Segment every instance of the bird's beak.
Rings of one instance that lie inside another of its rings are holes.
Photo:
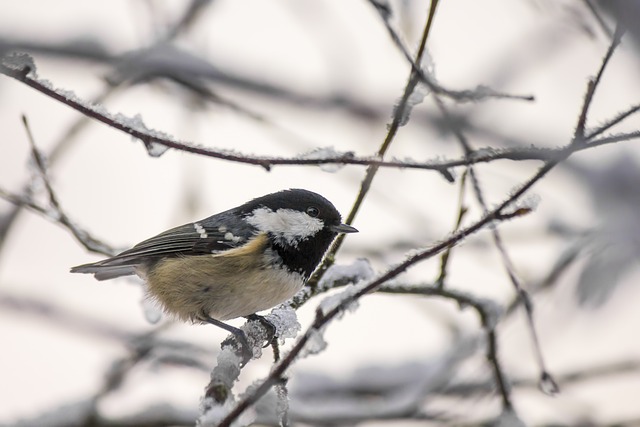
[[[331,225],[329,228],[333,231],[337,233],[354,233],[359,231],[355,228],[349,225],[345,224],[340,224],[338,225]]]

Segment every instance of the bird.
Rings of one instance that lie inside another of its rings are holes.
[[[72,267],[70,272],[92,274],[99,281],[135,274],[145,281],[149,297],[158,302],[165,312],[183,321],[213,324],[235,335],[242,347],[242,366],[254,356],[243,331],[224,322],[239,317],[253,318],[259,312],[273,307],[293,297],[305,284],[338,234],[358,232],[355,228],[342,222],[340,213],[330,201],[315,192],[303,189],[288,189],[258,197],[238,206],[203,219],[170,229],[137,244],[131,248],[112,257],[96,262]]]

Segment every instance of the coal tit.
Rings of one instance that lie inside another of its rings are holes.
[[[341,216],[332,203],[317,193],[301,189],[289,189],[257,198],[242,205],[198,221],[173,228],[138,244],[132,248],[105,260],[73,267],[70,272],[94,274],[96,280],[106,280],[122,276],[136,274],[146,282],[149,296],[158,301],[165,311],[185,321],[214,324],[234,334],[243,347],[243,364],[253,355],[242,331],[221,321],[241,317],[248,317],[290,299],[300,290],[318,265],[327,249],[337,234],[358,232],[355,228],[341,223]]]

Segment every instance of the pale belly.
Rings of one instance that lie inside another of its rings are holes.
[[[205,255],[162,260],[152,271],[145,275],[150,295],[162,305],[165,311],[185,320],[197,321],[207,314],[217,320],[225,320],[245,316],[271,308],[293,297],[304,286],[304,279],[302,275],[290,272],[283,268],[271,264],[262,249],[266,239],[256,238],[249,245],[218,255]]]

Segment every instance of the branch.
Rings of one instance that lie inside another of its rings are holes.
[[[595,77],[589,81],[583,104],[574,133],[574,144],[578,145],[586,143],[585,130],[588,111],[591,105],[595,91],[601,80],[605,70],[616,48],[620,43],[625,30],[619,23],[616,28],[610,45],[603,59],[600,67]]]
[[[412,68],[401,98],[394,110],[392,121],[388,126],[388,130],[384,140],[377,152],[377,157],[382,158],[394,140],[400,127],[405,123],[411,108],[409,101],[418,84],[418,77],[416,70]],[[341,233],[333,242],[321,264],[310,278],[307,286],[311,291],[307,297],[310,298],[318,293],[317,285],[325,271],[333,264],[335,255],[339,250],[346,235]],[[348,224],[352,224],[362,204],[381,165],[370,164],[362,181],[355,201],[345,221]],[[431,5],[416,56],[416,61],[420,63],[425,51],[426,44],[438,1],[433,1]],[[453,177],[447,169],[440,169],[446,173],[445,178],[453,183]],[[373,6],[380,12],[382,6],[372,1]],[[414,64],[410,57],[410,62]]]
[[[350,295],[332,309],[326,313],[318,312],[313,323],[299,339],[287,356],[274,366],[268,377],[227,414],[219,426],[227,426],[270,389],[275,384],[277,379],[285,372],[315,333],[326,325],[335,317],[351,304],[367,293],[374,291],[387,281],[393,278],[413,265],[431,257],[455,245],[471,234],[495,221],[506,219],[501,212],[507,207],[514,203],[536,183],[550,172],[555,166],[575,152],[590,144],[575,143],[579,139],[575,139],[564,148],[555,150],[556,156],[544,164],[537,172],[506,200],[474,224],[453,234],[450,238],[426,250],[418,252],[399,265],[389,270],[380,277],[358,291]],[[489,342],[488,353],[494,368],[497,383],[503,398],[503,408],[508,412],[512,406],[510,400],[508,386],[497,357],[495,331],[489,331],[488,336]],[[552,389],[553,382],[544,368],[540,379]]]
[[[524,304],[525,311],[537,362],[540,369],[540,387],[543,392],[553,395],[559,393],[559,388],[547,369],[541,349],[535,326],[532,303],[528,294],[524,289],[520,280],[515,272],[515,268],[503,242],[501,235],[494,224],[490,224],[494,243],[501,257],[508,276],[519,298]],[[624,31],[618,27],[595,78],[589,82],[572,141],[570,142],[569,147],[585,146],[589,141],[585,138],[585,130],[588,111],[593,99],[596,90],[615,49],[619,44]],[[508,389],[504,385],[503,374],[498,365],[494,363],[496,379],[503,398],[503,411],[512,411],[513,409]],[[476,198],[485,213],[488,210],[480,182],[471,164],[468,168]],[[465,157],[470,157],[473,153],[471,146],[463,132],[453,124],[449,126],[462,147]],[[448,122],[451,122],[450,115],[444,103],[436,93],[434,99],[438,108]],[[628,111],[629,114],[620,116],[609,123],[609,127],[631,114],[633,109]],[[491,347],[491,343],[495,344],[495,341],[490,341],[490,352],[498,350]],[[493,360],[490,353],[489,360]]]
[[[456,221],[454,225],[453,232],[457,231],[462,225],[462,221],[468,212],[468,207],[464,204],[466,184],[469,169],[466,168],[460,180],[460,188],[458,196],[458,205],[457,212],[458,210]],[[440,287],[444,287],[448,267],[451,254],[451,248],[449,248],[441,255],[439,275],[435,282]]]
[[[227,427],[249,407],[267,392],[277,381],[294,361],[314,335],[361,297],[376,290],[385,283],[394,278],[416,264],[432,257],[457,244],[470,235],[480,230],[492,222],[505,220],[522,215],[522,212],[506,213],[501,212],[516,200],[536,182],[548,172],[543,169],[521,188],[499,206],[472,225],[457,232],[448,238],[428,248],[409,256],[405,261],[390,269],[376,279],[361,287],[355,292],[349,293],[347,297],[331,309],[325,312],[318,310],[313,322],[296,342],[291,350],[279,363],[275,364],[267,378],[234,407],[220,423],[218,427]]]
[[[63,226],[71,232],[78,242],[82,244],[87,250],[109,256],[113,255],[115,251],[110,246],[95,238],[74,223],[61,208],[60,204],[51,184],[46,169],[45,161],[37,148],[25,116],[22,119],[26,130],[29,143],[31,148],[31,152],[37,171],[44,183],[47,194],[50,207],[46,208],[35,203],[28,197],[18,196],[0,188],[0,197],[18,206],[24,206]]]
[[[475,223],[455,233],[447,239],[438,243],[407,258],[404,262],[389,270],[370,283],[351,295],[326,313],[318,312],[312,324],[298,340],[288,354],[279,363],[275,364],[268,377],[231,410],[218,426],[227,427],[249,407],[267,392],[285,372],[317,331],[322,328],[346,308],[365,294],[375,291],[386,282],[394,278],[415,264],[430,258],[456,245],[471,234],[476,232],[493,222],[512,218],[528,212],[519,210],[506,215],[501,212],[514,203],[524,194],[555,167],[561,161],[567,158],[574,152],[580,150],[580,146],[569,144],[559,152],[558,158],[547,162],[528,180],[508,198]],[[494,366],[499,384],[502,377],[500,366],[495,357]],[[501,389],[504,399],[509,401],[507,384],[503,383]],[[490,343],[495,339],[494,333],[488,336]],[[495,348],[489,348],[488,353],[495,354]]]
[[[421,83],[425,85],[429,90],[436,94],[448,97],[458,102],[479,101],[489,98],[497,98],[512,99],[528,101],[534,101],[533,95],[512,95],[499,92],[485,86],[479,86],[473,90],[463,90],[459,91],[447,89],[441,86],[427,73],[417,64],[421,63],[422,52],[425,46],[421,43],[419,55],[414,61],[408,50],[402,41],[400,36],[394,28],[390,21],[392,14],[389,5],[375,0],[367,0],[376,9],[388,32],[391,39],[397,48],[411,66],[412,75]],[[436,8],[438,4],[439,0],[434,0],[430,2],[429,18],[426,23],[424,34],[428,34],[431,27]]]
[[[269,171],[273,166],[298,165],[316,165],[335,164],[420,169],[435,170],[444,175],[449,181],[453,181],[453,177],[448,170],[448,166],[433,162],[400,161],[396,160],[386,162],[377,157],[356,157],[351,153],[336,153],[320,158],[304,158],[304,155],[292,158],[247,155],[229,150],[219,150],[207,148],[194,144],[176,140],[166,133],[148,128],[139,116],[132,118],[119,114],[112,114],[103,107],[81,99],[71,92],[53,87],[51,83],[45,80],[40,80],[35,73],[35,65],[32,59],[23,54],[17,57],[4,57],[0,63],[0,73],[13,78],[91,118],[123,132],[143,142],[152,156],[159,156],[168,148],[228,161],[260,166]]]
[[[130,118],[120,114],[113,115],[103,107],[80,99],[76,96],[70,97],[70,92],[53,88],[48,81],[38,79],[29,65],[18,66],[4,58],[0,64],[0,73],[13,78],[89,117],[128,134],[144,142],[152,156],[164,151],[159,146],[238,163],[260,166],[268,170],[276,166],[302,166],[334,164],[368,166],[405,169],[431,170],[441,173],[448,181],[453,182],[452,168],[480,163],[487,163],[499,160],[525,161],[529,160],[544,161],[563,158],[563,149],[551,149],[532,147],[517,147],[508,149],[489,147],[485,147],[474,150],[470,156],[452,160],[433,160],[421,161],[398,159],[382,160],[378,157],[358,157],[349,152],[330,155],[320,158],[304,158],[304,155],[290,158],[249,155],[233,151],[212,149],[173,139],[163,132],[147,128],[139,117]],[[600,138],[577,149],[581,150],[597,146],[640,138],[640,131]],[[626,115],[617,121],[627,117]]]

